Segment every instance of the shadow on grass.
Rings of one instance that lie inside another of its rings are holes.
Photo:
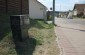
[[[15,49],[17,53],[17,55],[33,55],[34,49],[35,51],[36,44],[36,40],[33,38],[27,38],[22,41],[22,42],[14,40],[15,46],[16,46]]]
[[[10,32],[10,28],[9,19],[9,15],[5,14],[1,14],[0,12],[0,41]]]
[[[5,23],[1,23],[0,21],[0,42],[11,30],[9,24]]]

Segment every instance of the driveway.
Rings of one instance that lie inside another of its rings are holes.
[[[85,19],[73,19],[59,18],[55,18],[55,22],[57,25],[55,28],[55,32],[58,37],[58,43],[61,50],[61,55],[85,55]]]

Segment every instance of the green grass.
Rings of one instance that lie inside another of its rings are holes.
[[[47,24],[42,20],[31,20],[31,24],[30,27],[32,28],[29,29],[29,33],[34,36],[35,36],[35,38],[37,41],[37,45],[43,45],[41,44],[45,41],[42,40],[46,37],[43,37],[49,34],[48,38],[49,36],[50,38],[50,33],[51,35],[50,30],[50,28],[52,32],[53,31],[53,27],[55,27],[51,24]],[[45,34],[46,33],[48,34]]]
[[[15,50],[15,46],[12,40],[12,37],[10,37],[11,35],[11,33],[7,33],[7,34],[0,42],[0,54],[3,55],[17,55],[16,51]]]
[[[13,42],[12,35],[11,34],[10,23],[9,19],[10,15],[4,14],[0,14],[0,55],[17,55],[15,50],[14,47],[15,46]]]
[[[0,14],[0,40],[2,40],[5,35],[8,35],[6,34],[10,32],[10,24],[9,19],[9,15],[4,14]]]
[[[27,39],[22,42],[18,42],[14,43],[13,40],[10,27],[10,22],[9,17],[10,15],[3,14],[5,15],[1,14],[0,17],[0,34],[1,32],[0,39],[0,55],[29,55],[27,54],[32,55],[41,55],[41,51],[40,53],[41,50],[42,52],[46,50],[45,49],[49,49],[44,47],[47,46],[52,49],[49,50],[53,50],[53,47],[56,47],[54,45],[56,44],[53,44],[56,38],[54,31],[53,32],[54,28],[53,29],[54,25],[50,24],[46,24],[43,20],[32,20],[31,18],[30,23],[28,31],[29,35],[30,38],[25,38]],[[52,51],[54,52],[58,54],[60,54],[56,51]],[[52,52],[47,51],[50,53]],[[53,45],[52,46],[52,47],[49,46]],[[39,48],[36,47],[39,46]],[[55,54],[50,54],[53,55]],[[41,49],[42,47],[43,49]],[[46,55],[48,55],[47,53]]]
[[[41,28],[48,29],[53,28],[54,25],[52,24],[48,24],[46,23],[42,20],[35,20],[31,19],[30,21],[32,26],[40,29],[40,28],[43,29]]]
[[[54,25],[52,24],[46,24],[44,21],[40,20],[31,20],[31,24],[29,29],[29,33],[30,37],[34,38],[35,40],[36,38],[36,47],[34,53],[34,55],[45,55],[43,54],[50,55],[58,55],[59,53],[59,49],[57,48],[56,50],[57,45],[56,45],[55,41],[57,37],[55,36],[54,29]],[[45,52],[46,50],[47,54]],[[55,47],[55,51],[54,49]],[[49,49],[49,50],[48,51],[48,49]],[[51,51],[50,52],[50,50],[51,50]]]

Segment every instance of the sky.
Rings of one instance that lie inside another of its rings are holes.
[[[75,4],[85,4],[85,0],[55,0],[55,10],[58,11],[64,11],[73,10]],[[52,9],[52,4],[53,0],[37,0],[39,1],[43,4],[48,8],[49,11],[51,7]]]

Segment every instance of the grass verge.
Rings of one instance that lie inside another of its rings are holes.
[[[43,22],[45,21],[39,20],[32,20],[31,26],[32,25],[30,29],[29,30],[29,35],[34,38],[36,39],[36,43],[37,45],[33,54],[34,55],[59,55],[59,49],[57,45],[57,42],[55,41],[57,37],[55,35],[54,30],[54,26],[51,24],[47,24]]]
[[[54,33],[54,29],[52,24],[47,24],[43,22],[45,21],[39,20],[31,20],[30,26],[28,31],[29,35],[30,38],[28,40],[28,38],[22,42],[18,42],[14,43],[13,40],[10,27],[9,15],[2,15],[4,14],[0,15],[0,35],[1,33],[0,38],[0,55],[59,55],[59,49],[57,45],[57,42],[55,41],[56,37]]]
[[[0,14],[0,55],[17,55],[16,51],[15,50],[15,46],[12,38],[10,26],[10,22],[9,19],[10,15],[4,14]]]

